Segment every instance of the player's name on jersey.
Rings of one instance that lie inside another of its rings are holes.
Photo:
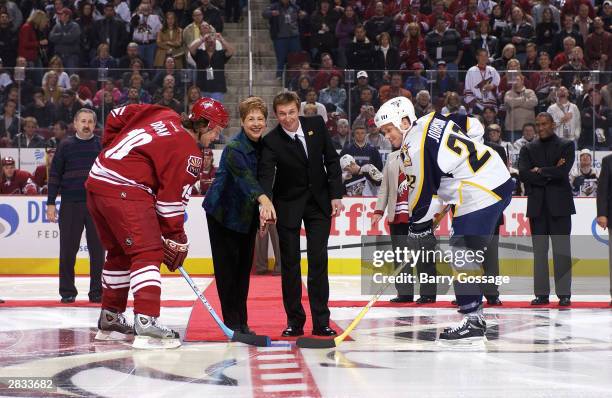
[[[374,284],[391,284],[395,283],[404,284],[408,283],[413,284],[415,283],[444,284],[452,286],[454,282],[463,283],[479,283],[494,284],[498,286],[510,283],[510,276],[473,275],[465,272],[462,272],[455,275],[430,275],[426,273],[408,274],[390,275],[386,275],[381,272],[372,274],[372,280]]]
[[[443,133],[445,125],[446,125],[447,121],[441,119],[435,118],[434,119],[430,124],[427,134],[427,135],[438,143],[440,142],[440,139]]]

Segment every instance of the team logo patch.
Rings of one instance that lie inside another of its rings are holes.
[[[410,158],[409,153],[408,149],[409,149],[408,145],[404,144],[401,148],[401,159],[402,157],[404,167],[408,167],[413,165],[412,164],[411,157]]]
[[[196,178],[199,176],[202,166],[202,158],[197,156],[190,156],[187,163],[186,171],[191,175]]]

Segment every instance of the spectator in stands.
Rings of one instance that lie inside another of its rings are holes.
[[[194,190],[193,194],[200,195],[206,195],[207,192],[211,185],[214,180],[217,169],[214,165],[214,154],[212,149],[207,148],[202,150],[202,169],[199,176],[199,180],[194,184]]]
[[[482,19],[478,24],[478,36],[477,34],[470,44],[472,57],[477,58],[477,50],[481,48],[486,49],[489,56],[489,60],[491,61],[496,58],[499,50],[499,39],[494,35],[490,34],[490,27],[488,19]]]
[[[364,27],[366,31],[367,36],[372,43],[378,41],[380,35],[384,32],[390,35],[393,32],[394,26],[392,18],[386,15],[385,14],[384,3],[381,1],[376,1],[374,8],[374,15],[365,22]]]
[[[3,109],[3,113],[0,117],[0,138],[4,139],[4,144],[13,140],[18,133],[19,129],[20,121],[16,111],[17,109],[17,103],[11,100],[7,100],[4,104]]]
[[[461,103],[461,99],[458,93],[453,91],[449,91],[451,92],[447,92],[444,98],[444,105],[441,110],[441,113],[445,115],[454,114],[466,115],[467,113],[466,109]]]
[[[554,49],[554,40],[555,36],[559,30],[559,24],[554,20],[553,9],[554,7],[550,6],[543,9],[541,13],[541,21],[536,24],[536,43],[540,51],[545,51],[550,54],[551,54]],[[542,0],[546,2],[550,0]]]
[[[273,3],[263,11],[263,17],[269,20],[270,26],[270,33],[274,46],[275,53],[277,61],[277,67],[276,76],[279,80],[282,76],[283,70],[287,60],[287,55],[292,52],[299,52],[301,48],[299,37],[298,19],[302,19],[307,16],[306,12],[302,11],[299,6],[287,0],[281,0],[277,3]]]
[[[452,78],[447,72],[446,64],[444,60],[439,60],[437,66],[437,71],[432,87],[432,93],[435,98],[444,98],[448,92],[457,91],[457,83],[456,79]]]
[[[127,46],[125,54],[119,59],[118,66],[120,70],[121,68],[121,73],[126,73],[126,70],[131,68],[133,60],[138,60],[142,62],[138,54],[138,44],[134,42],[130,42]]]
[[[3,157],[1,161],[2,171],[0,175],[0,194],[7,195],[36,194],[37,189],[30,173],[24,170],[16,169],[15,160],[11,157]]]
[[[224,27],[222,14],[219,8],[212,4],[210,0],[200,0],[201,4],[200,8],[203,13],[203,20],[209,23],[217,32],[222,33]]]
[[[399,70],[400,62],[398,49],[391,44],[391,38],[388,32],[383,32],[378,37],[379,44],[378,48],[374,54],[374,68],[376,71],[376,75],[375,80],[377,81],[378,85],[390,82],[390,73]]]
[[[329,82],[328,86],[319,92],[319,102],[326,106],[330,104],[334,105],[336,112],[344,112],[345,105],[347,100],[347,94],[345,89],[340,86],[340,77],[335,74],[329,77]]]
[[[495,59],[492,65],[496,70],[501,71],[505,71],[508,61],[515,58],[516,52],[516,47],[512,44],[507,44],[502,48],[501,54],[499,58]]]
[[[324,88],[328,85],[330,77],[333,75],[339,76],[337,77],[342,78],[342,71],[334,66],[332,57],[330,53],[325,52],[321,54],[321,65],[314,78],[313,86],[318,92]],[[310,75],[310,70],[305,68],[300,70],[300,75]]]
[[[347,4],[342,15],[338,21],[335,28],[335,35],[338,47],[337,50],[338,57],[337,58],[337,63],[340,68],[346,67],[347,63],[347,57],[346,50],[353,37],[355,28],[359,23],[359,18],[356,14],[353,7],[349,4]]]
[[[80,1],[76,12],[75,21],[79,26],[81,32],[80,41],[81,50],[80,55],[80,65],[87,65],[94,53],[95,49],[94,44],[96,35],[94,23],[95,22],[94,13],[94,7],[92,3],[88,1]]]
[[[556,103],[552,104],[547,111],[553,119],[555,128],[554,131],[556,135],[567,140],[573,141],[575,144],[581,133],[581,120],[580,113],[577,106],[569,101],[569,92],[567,88],[563,86],[557,90]]]
[[[399,46],[398,52],[399,50],[400,63],[399,70],[409,70],[412,65],[417,62],[424,62],[426,58],[426,52],[425,41],[421,33],[421,29],[420,25],[414,22],[410,22],[407,26],[405,35]]]
[[[13,21],[11,21],[8,12],[4,9],[0,9],[0,52],[5,67],[14,67],[16,61],[18,45],[18,36],[15,34]]]
[[[390,14],[394,20],[394,32],[392,35],[393,43],[397,43],[402,41],[408,33],[411,24],[416,23],[419,30],[425,32],[429,30],[429,17],[419,10],[419,5],[417,1],[403,1],[400,5],[400,11]],[[410,65],[417,61],[414,60],[407,65]],[[424,62],[424,59],[419,60]]]
[[[492,124],[501,124],[500,120],[498,119],[497,112],[496,108],[492,107],[485,107],[480,116],[482,117],[482,123],[485,128],[485,129]]]
[[[93,99],[93,105],[96,107],[100,106],[104,98],[106,92],[110,93],[111,97],[113,98],[113,102],[116,104],[120,103],[122,94],[120,90],[116,87],[112,79],[109,79],[103,82],[103,88],[97,91]]]
[[[491,124],[493,125],[488,126],[484,139],[486,141],[500,146],[504,151],[505,153],[506,163],[510,154],[513,150],[513,146],[511,142],[504,141],[502,138],[502,130],[500,126],[496,124]]]
[[[381,133],[380,129],[377,128],[373,118],[368,120],[366,126],[367,132],[367,140],[370,145],[375,148],[379,151],[391,151],[392,147],[390,141]]]
[[[404,84],[404,88],[410,91],[414,97],[419,91],[428,89],[428,82],[427,78],[423,75],[424,69],[424,65],[419,62],[412,65],[413,74],[407,78]]]
[[[70,124],[73,120],[78,110],[82,108],[81,104],[77,101],[76,96],[77,95],[73,90],[69,89],[62,93],[62,99],[60,104],[56,108],[55,121],[62,121],[67,124]]]
[[[171,87],[166,87],[162,89],[162,94],[161,99],[156,103],[158,104],[172,109],[180,114],[183,108],[182,104],[176,99],[174,97],[174,89]]]
[[[497,109],[497,89],[500,83],[500,76],[495,68],[487,65],[489,59],[489,55],[486,49],[481,48],[476,50],[477,65],[470,68],[467,72],[465,80],[464,96],[464,100],[469,111],[478,114],[482,112],[487,107],[492,107]]]
[[[369,75],[365,70],[357,71],[356,78],[357,76],[357,82],[356,86],[351,89],[351,95],[353,100],[360,98],[361,91],[365,89],[369,89],[372,95],[372,103],[374,106],[378,106],[378,93],[377,89],[370,84],[370,80]]]
[[[533,7],[532,11],[533,23],[537,26],[543,22],[547,21],[545,14],[548,12],[551,18],[550,18],[549,22],[556,23],[558,28],[561,22],[559,9],[548,0],[539,0],[539,2]]]
[[[589,17],[589,5],[582,3],[579,7],[577,15],[574,20],[574,25],[582,37],[585,42],[587,38],[592,29],[593,20]]]
[[[4,9],[8,12],[9,18],[13,24],[13,32],[16,33],[19,27],[23,22],[23,14],[20,8],[21,5],[19,5],[15,2],[10,0],[2,0],[0,3],[0,8]]]
[[[173,94],[173,98],[177,99],[183,97],[182,91],[176,84],[176,80],[173,75],[166,75],[160,88],[156,90],[153,96],[153,102],[158,102],[162,98],[164,90],[168,88],[172,90]]]
[[[519,60],[515,58],[509,61],[506,67],[506,71],[501,77],[498,90],[500,93],[504,93],[511,89],[514,83],[517,76],[523,76],[524,80],[524,85],[529,88],[531,85],[531,83],[527,76],[522,73]]]
[[[125,93],[122,97],[122,101],[121,106],[124,106],[132,104],[138,104],[142,103],[141,98],[139,94],[139,90],[137,88],[133,87],[128,87],[130,88],[127,88]]]
[[[49,20],[45,12],[40,10],[34,10],[25,23],[19,28],[19,37],[18,56],[24,57],[29,66],[34,66],[39,67],[43,66],[43,61],[49,60],[46,56],[48,41],[46,31],[49,24]]]
[[[58,121],[53,124],[51,130],[52,136],[46,143],[46,147],[52,147],[57,148],[62,140],[66,137],[67,131],[67,124],[62,121]]]
[[[499,39],[503,33],[504,30],[508,24],[507,19],[504,15],[502,7],[499,3],[493,6],[492,11],[490,15],[489,24],[491,29],[491,33]]]
[[[538,58],[539,70],[531,74],[531,84],[538,99],[538,111],[545,111],[550,104],[549,99],[551,91],[554,86],[555,76],[559,75],[550,68],[551,62],[549,54],[545,52],[541,52]]]
[[[96,57],[91,60],[90,66],[97,69],[100,68],[105,68],[111,70],[116,69],[118,66],[117,62],[111,55],[109,50],[110,48],[107,43],[100,43],[96,51]]]
[[[202,91],[202,95],[210,97],[222,102],[224,95],[227,90],[225,74],[225,65],[234,54],[234,47],[229,43],[225,39],[220,33],[216,33],[216,36],[212,34],[208,34],[191,45],[190,51],[196,63],[198,71],[197,83]],[[222,44],[223,50],[217,50],[215,40],[219,40]],[[205,50],[197,48],[204,42]]]
[[[299,69],[297,72],[293,71],[290,73],[293,75],[288,82],[287,87],[290,91],[295,91],[296,93],[299,89],[300,84],[300,80],[304,77],[308,78],[310,85],[310,79],[312,79],[315,72],[313,71],[309,62],[302,62],[299,67]],[[323,86],[328,83],[322,81],[321,83]],[[323,55],[322,59],[326,57]]]
[[[375,107],[373,104],[373,99],[372,90],[368,88],[363,88],[359,93],[358,99],[354,102],[354,106],[352,107],[350,115],[353,121],[353,126],[356,123],[362,124],[366,126],[367,121],[375,116]]]
[[[317,60],[322,52],[330,53],[336,48],[335,29],[340,16],[333,8],[330,8],[330,4],[328,0],[321,0],[319,3],[319,9],[312,14],[310,18],[310,22],[312,30],[310,49],[311,55],[313,60]]]
[[[76,22],[72,21],[72,12],[68,7],[61,9],[59,21],[53,28],[49,34],[49,40],[54,46],[54,51],[62,60],[64,65],[71,71],[80,66],[80,59],[81,31],[79,26]]]
[[[94,29],[93,42],[91,43],[92,49],[97,49],[101,43],[108,43],[110,54],[116,59],[120,59],[124,54],[127,42],[129,41],[128,33],[126,30],[126,25],[121,19],[117,18],[115,12],[112,1],[107,1],[104,7],[104,18],[95,22],[94,23]],[[122,68],[129,68],[129,61],[119,65]],[[130,54],[129,47],[128,48],[128,55]]]
[[[531,42],[526,45],[526,58],[521,67],[522,70],[525,71],[526,76],[530,79],[533,74],[531,71],[538,71],[539,67],[538,51],[536,43]]]
[[[310,103],[305,103],[301,108],[301,116],[307,117],[311,117],[318,116],[317,111],[318,113],[317,105]]]
[[[38,128],[38,124],[36,120],[32,117],[27,117],[23,119],[22,128],[23,132],[16,135],[13,140],[13,147],[18,148],[44,148],[45,144],[45,141],[43,137],[36,133],[36,129]]]
[[[349,131],[350,133],[349,123],[347,119],[339,119],[336,124],[337,128],[337,134],[332,137],[332,142],[336,150],[343,150],[350,145],[350,140]]]
[[[346,148],[340,152],[340,156],[349,155],[354,159],[356,166],[361,167],[367,164],[374,166],[378,170],[382,170],[382,160],[379,151],[368,143],[366,138],[367,134],[366,126],[362,124],[355,124],[353,127],[353,142]],[[345,187],[352,186],[357,180],[366,179],[360,172],[360,170],[351,170],[349,179],[343,179]],[[358,192],[353,192],[357,195],[361,195],[362,191]],[[365,180],[361,181],[365,184]],[[380,185],[380,180],[377,184]]]
[[[37,193],[45,195],[48,193],[48,178],[50,169],[54,155],[56,151],[56,146],[48,141],[45,145],[45,165],[40,165],[36,168],[33,176],[33,180],[37,187],[38,191]]]
[[[573,196],[588,197],[597,197],[597,179],[599,178],[600,170],[593,166],[592,152],[588,149],[582,149],[579,154],[578,164],[572,168],[569,174],[569,180],[572,187]]]
[[[151,13],[151,5],[147,3],[141,3],[138,8],[138,12],[133,15],[131,22],[131,27],[133,31],[132,37],[134,42],[138,43],[138,50],[140,58],[144,61],[145,66],[150,69],[153,65],[157,45],[156,42],[157,36],[162,27],[161,19],[158,15]]]
[[[373,196],[377,195],[379,187],[382,181],[382,173],[375,167],[371,164],[364,164],[363,166],[359,166],[350,154],[346,154],[340,157],[340,166],[342,173],[342,179],[347,197],[348,196],[352,197],[369,196]]]
[[[131,77],[129,87],[137,90],[139,98],[139,103],[143,103],[148,104],[152,103],[152,96],[144,86],[145,80],[141,75],[136,74]]]
[[[164,67],[167,56],[175,59],[176,68],[181,69],[183,68],[184,48],[182,44],[182,29],[177,24],[176,16],[172,11],[168,11],[165,15],[166,17],[161,29],[158,34],[156,42],[157,46],[153,66],[157,68]]]
[[[612,24],[612,1],[608,0],[605,0],[600,8],[599,14],[604,22],[604,26],[611,26]]]
[[[559,70],[563,66],[568,63],[574,48],[576,48],[576,40],[572,37],[567,36],[563,41],[563,52],[557,54],[553,59],[552,65],[552,69]]]
[[[527,144],[527,143],[532,142],[536,135],[535,123],[527,123],[523,125],[522,133],[522,137],[517,140],[513,143],[513,148],[512,152],[516,154],[520,153],[521,148]]]
[[[298,88],[296,91],[301,101],[305,101],[306,99],[306,94],[313,88],[311,84],[311,78],[307,76],[301,76],[298,82]]]
[[[525,87],[523,75],[517,75],[511,89],[506,92],[504,97],[504,101],[506,109],[506,115],[504,124],[507,139],[512,142],[518,139],[521,134],[523,127],[526,123],[535,123],[535,109],[538,103],[537,97],[534,91]]]
[[[200,27],[203,21],[203,14],[200,8],[195,8],[192,12],[191,17],[193,21],[189,24],[183,28],[182,35],[182,43],[184,48],[188,49],[192,43],[196,40],[200,39],[201,35]],[[187,52],[186,57],[186,63],[192,66],[196,66],[189,52]]]
[[[379,101],[381,105],[391,99],[399,96],[403,96],[407,98],[412,99],[412,94],[407,90],[402,87],[403,84],[401,72],[392,72],[391,75],[391,79],[389,84],[386,84],[380,87],[379,92]]]
[[[461,37],[464,51],[465,51],[464,58],[469,64],[470,67],[475,55],[472,51],[472,42],[480,32],[480,26],[481,22],[484,22],[488,30],[488,16],[478,10],[478,0],[467,0],[467,6],[461,11],[455,14],[454,25]],[[493,49],[493,53],[497,50]]]
[[[574,92],[574,86],[582,84],[583,79],[588,78],[590,74],[590,71],[584,63],[584,55],[583,51],[579,46],[572,49],[568,63],[559,68],[559,73],[561,77],[563,86],[570,88]]]
[[[416,96],[416,100],[414,104],[416,116],[421,117],[425,115],[435,111],[435,109],[431,102],[431,97],[428,91],[424,90],[418,92]]]
[[[54,122],[53,118],[55,114],[55,107],[50,103],[46,99],[42,90],[43,89],[36,89],[33,95],[33,102],[27,106],[23,113],[24,116],[32,117],[37,120],[39,126],[46,128],[50,126]],[[0,122],[0,124],[0,130],[2,127]]]
[[[373,69],[375,49],[374,45],[366,35],[366,31],[363,25],[359,24],[355,28],[353,40],[348,45],[346,49],[347,61],[347,68],[362,71]]]
[[[612,109],[603,105],[601,92],[594,88],[590,88],[587,93],[583,95],[580,108],[582,109],[580,120],[581,120],[583,135],[582,133],[578,141],[578,148],[588,148],[594,145],[597,149],[608,150],[612,147],[609,133],[610,125],[612,118]]]
[[[436,18],[435,28],[426,35],[425,39],[427,51],[427,58],[429,65],[433,67],[441,59],[445,61],[450,74],[454,77],[463,56],[463,47],[460,34],[454,29],[448,27],[447,20],[443,15]]]
[[[554,36],[553,43],[553,47],[552,54],[558,54],[563,51],[568,55],[571,48],[568,49],[565,40],[568,36],[574,39],[573,46],[583,47],[583,39],[579,32],[575,29],[574,22],[574,14],[564,14],[562,17],[562,29]],[[554,61],[553,57],[553,69],[556,69],[566,62],[561,62],[558,66]]]
[[[589,34],[585,42],[585,52],[587,64],[593,69],[604,70],[608,71],[612,69],[612,33],[605,31],[602,18],[596,17],[593,23],[593,32]]]
[[[443,0],[432,0],[432,11],[430,15],[429,14],[428,25],[429,29],[433,30],[436,27],[438,18],[443,17],[445,21],[445,26],[450,26],[454,23],[454,19],[452,15],[445,11],[445,4]]]
[[[102,100],[95,108],[98,122],[100,124],[105,121],[108,115],[119,103],[115,98],[111,92],[107,91],[103,91],[101,96]],[[101,124],[100,127],[104,127]],[[121,99],[121,96],[118,98]]]
[[[326,123],[328,121],[328,117],[326,107],[321,103],[317,101],[317,93],[315,89],[311,88],[306,94],[305,101],[301,102],[300,111],[300,115],[305,115],[305,106],[309,104],[315,106],[316,110],[316,114],[322,116],[322,117]]]
[[[504,45],[512,43],[516,49],[516,53],[515,57],[522,63],[524,63],[526,56],[526,44],[535,39],[535,32],[533,27],[526,19],[523,10],[517,6],[513,6],[511,14],[511,23],[504,30],[500,39],[501,41],[501,45]]]

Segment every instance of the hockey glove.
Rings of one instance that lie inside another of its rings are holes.
[[[169,239],[162,238],[163,244],[164,263],[170,271],[174,271],[180,267],[183,263],[188,253],[189,243],[187,238],[184,234],[176,240],[184,241],[184,243],[180,243],[173,240]]]
[[[408,231],[408,241],[413,250],[419,250],[423,249],[428,250],[434,250],[437,244],[437,240],[433,232],[433,226],[431,221],[417,224],[410,224]]]

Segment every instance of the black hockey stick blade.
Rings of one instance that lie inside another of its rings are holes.
[[[301,337],[296,340],[296,345],[301,348],[320,349],[325,349],[332,348],[336,347],[335,339],[322,339],[305,337]]]
[[[246,334],[238,332],[234,332],[233,336],[231,340],[233,342],[241,342],[250,345],[260,347],[269,347],[271,344],[271,340],[269,336],[261,335],[256,335]]]

